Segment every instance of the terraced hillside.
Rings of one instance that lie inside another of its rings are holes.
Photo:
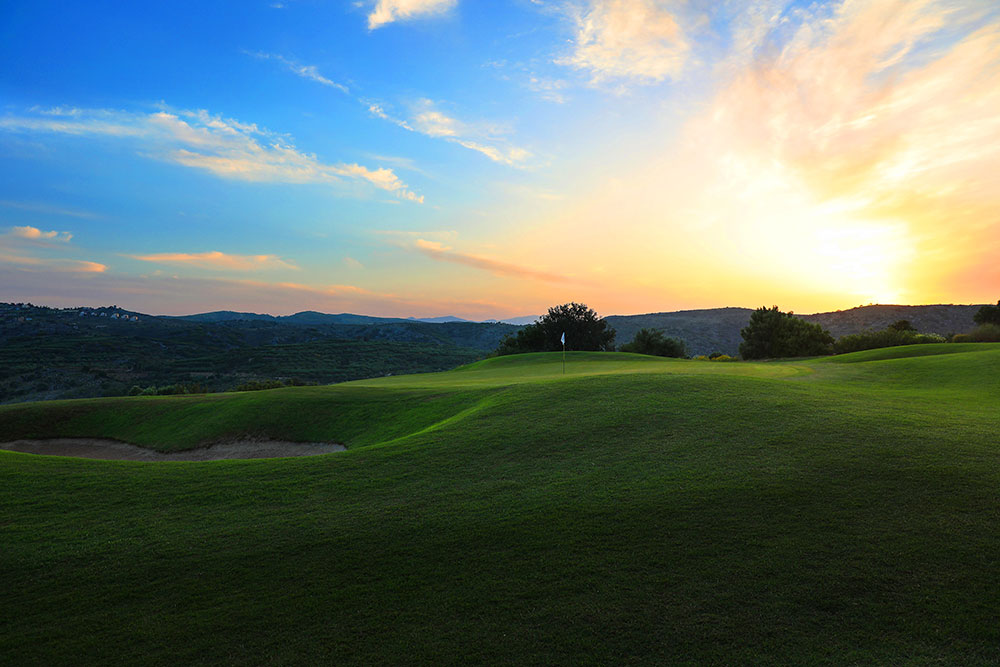
[[[564,375],[558,354],[491,359],[444,373],[235,394],[79,400],[0,406],[0,438],[109,437],[169,452],[242,436],[344,443],[348,451],[319,457],[200,463],[107,462],[0,452],[0,563],[6,583],[0,592],[0,653],[8,664],[211,663],[350,664],[503,663],[507,664],[732,663],[993,664],[1000,660],[1000,594],[992,583],[1000,579],[1000,454],[996,442],[1000,344],[953,344],[876,350],[819,360],[754,364],[685,361],[617,354],[570,353]]]

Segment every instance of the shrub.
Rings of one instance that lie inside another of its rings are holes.
[[[913,329],[893,328],[895,324],[886,329],[879,331],[869,331],[842,336],[836,342],[834,346],[836,354],[841,354],[871,349],[916,344],[939,343],[947,342],[945,338],[936,334],[920,334]]]
[[[254,380],[243,383],[234,387],[231,391],[254,391],[274,389],[289,386],[304,386],[305,382],[294,379],[281,380],[277,379],[269,380]]]
[[[907,331],[911,331],[916,332],[915,328],[908,320],[902,319],[904,320],[899,320],[888,326],[886,329],[900,332]]]
[[[952,338],[952,342],[958,343],[969,342],[1000,342],[1000,325],[994,324],[984,324],[977,327],[967,334],[957,334]]]
[[[978,325],[988,325],[986,324],[1000,325],[1000,301],[999,299],[996,306],[988,305],[981,307],[974,317],[974,322]],[[985,342],[994,342],[992,341],[982,341]]]
[[[625,352],[668,357],[682,357],[686,356],[685,344],[682,340],[666,337],[661,330],[655,329],[643,328],[636,333],[632,341],[621,346],[620,351]]]
[[[754,311],[747,326],[740,331],[744,340],[739,347],[740,355],[745,359],[812,356],[824,355],[832,352],[833,337],[819,325],[794,317],[793,313],[780,311],[776,305],[771,308],[761,307]]]

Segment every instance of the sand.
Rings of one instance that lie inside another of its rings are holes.
[[[42,440],[18,440],[0,444],[0,449],[32,454],[110,460],[153,461],[212,461],[217,460],[312,456],[346,450],[343,445],[331,443],[306,443],[271,440],[242,440],[216,444],[206,447],[176,452],[164,453],[114,440],[87,438],[62,438]]]

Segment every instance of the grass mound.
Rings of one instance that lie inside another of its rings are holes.
[[[691,663],[994,663],[1000,660],[999,597],[989,582],[1000,578],[1000,458],[995,439],[1000,346],[959,346],[956,354],[865,359],[847,364],[811,361],[725,364],[619,355],[568,354],[565,376],[559,354],[490,359],[447,373],[229,395],[136,398],[6,406],[0,410],[2,429],[19,437],[97,436],[175,448],[251,429],[280,439],[344,442],[348,452],[308,459],[182,463],[101,462],[0,453],[2,604],[10,612],[0,632],[1,651],[13,663],[432,663],[452,661],[530,664]]]
[[[832,356],[819,360],[823,363],[855,363],[893,359],[954,354],[965,354],[972,352],[995,350],[999,347],[995,344],[984,343],[950,344],[937,343],[927,344],[907,345],[874,349]]]

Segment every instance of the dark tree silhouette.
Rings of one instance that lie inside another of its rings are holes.
[[[997,305],[985,305],[978,310],[974,317],[974,321],[977,325],[992,324],[1000,325],[1000,300],[998,300]]]
[[[550,308],[547,314],[532,324],[525,326],[514,334],[505,336],[496,352],[501,355],[519,353],[563,350],[561,338],[565,332],[566,350],[609,351],[614,349],[615,330],[607,326],[607,322],[586,305],[573,302]]]
[[[811,323],[779,310],[777,305],[771,308],[759,307],[751,316],[748,326],[741,330],[741,335],[744,339],[739,348],[740,354],[744,359],[752,359],[824,355],[831,353],[834,340],[830,333],[817,324]]]

